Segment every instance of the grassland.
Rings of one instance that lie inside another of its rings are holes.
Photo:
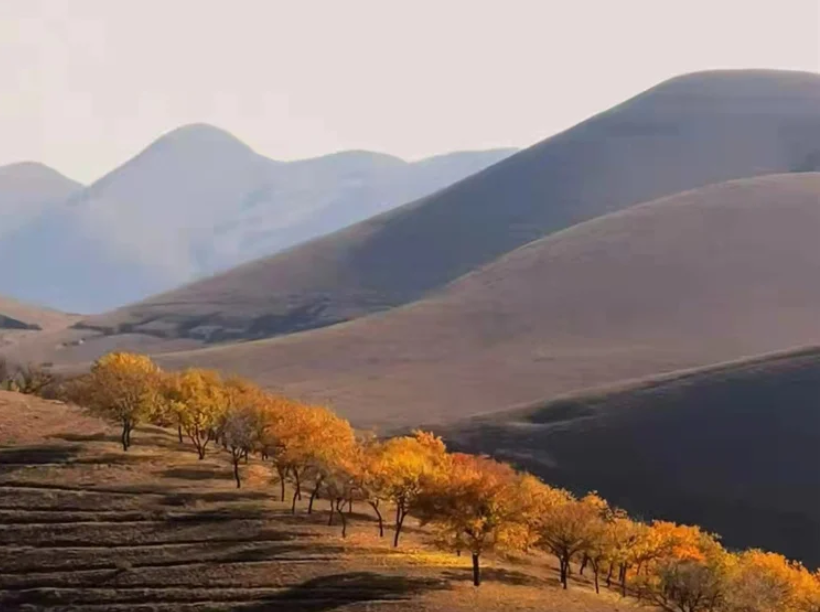
[[[434,550],[429,542],[430,535],[413,524],[399,550],[391,549],[388,538],[379,539],[373,518],[354,507],[348,538],[341,538],[338,526],[327,526],[328,513],[320,510],[308,515],[301,504],[295,517],[276,496],[269,469],[257,462],[243,466],[247,486],[235,490],[226,458],[216,453],[199,462],[192,449],[178,443],[173,434],[154,427],[136,431],[134,448],[126,454],[119,450],[116,432],[71,407],[0,391],[0,610],[92,611],[97,610],[181,611],[268,610],[306,611],[387,609],[404,611],[491,610],[566,612],[611,612],[637,609],[634,603],[609,592],[597,597],[580,576],[567,593],[558,589],[555,568],[546,557],[489,560],[483,586],[476,590],[470,583],[469,560]]]

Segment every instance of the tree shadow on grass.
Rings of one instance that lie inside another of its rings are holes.
[[[0,447],[0,472],[17,467],[40,465],[69,463],[76,457],[80,449],[76,446],[60,445],[31,445],[33,446]]]
[[[278,610],[286,610],[290,612],[325,612],[353,604],[399,601],[434,590],[448,589],[446,582],[436,579],[380,574],[372,572],[352,572],[319,577],[295,586],[280,594],[251,605],[241,607],[242,612],[264,612]]]
[[[269,500],[271,496],[267,492],[242,489],[237,490],[225,491],[183,492],[166,493],[160,502],[163,505],[171,507],[182,507],[202,502],[233,502],[264,501]]]
[[[560,584],[557,577],[546,579],[538,577],[515,570],[510,570],[502,568],[482,568],[481,573],[482,582],[496,582],[508,585],[519,586],[534,586],[538,587],[557,586]],[[454,581],[473,582],[472,568],[465,568],[463,569],[453,569],[445,571],[443,575],[446,579]]]
[[[163,478],[169,478],[198,481],[211,480],[232,480],[233,476],[230,470],[227,466],[223,468],[207,466],[200,467],[191,467],[193,468],[182,467],[168,468],[160,473]]]
[[[66,433],[51,434],[45,437],[48,439],[55,439],[70,442],[120,442],[120,436],[115,434],[103,432],[98,432],[90,434],[85,434],[68,432]]]
[[[118,453],[107,453],[99,455],[86,456],[76,459],[71,463],[81,465],[132,465],[148,463],[155,461],[154,457],[144,455],[130,454],[123,451]]]

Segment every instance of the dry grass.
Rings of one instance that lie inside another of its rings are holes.
[[[342,540],[337,527],[327,527],[327,514],[322,507],[309,517],[301,503],[297,516],[291,516],[285,503],[272,499],[277,488],[271,485],[266,468],[255,463],[244,468],[253,477],[241,491],[233,488],[227,459],[216,452],[200,463],[190,449],[178,445],[172,434],[152,427],[135,432],[135,448],[127,454],[118,449],[113,431],[80,415],[74,408],[32,400],[22,403],[3,393],[0,420],[4,432],[15,432],[13,439],[0,435],[0,610],[50,610],[54,611],[131,610],[170,611],[284,610],[302,612],[385,609],[415,611],[543,610],[557,612],[609,612],[634,609],[632,603],[610,594],[595,596],[584,582],[576,583],[568,594],[559,591],[553,566],[543,557],[519,564],[488,558],[484,585],[476,591],[470,584],[469,560],[430,549],[426,532],[410,528],[399,551],[377,536],[375,520],[355,509],[349,538]]]
[[[661,200],[584,223],[529,245],[456,282],[441,293],[408,306],[340,325],[276,339],[161,355],[159,363],[171,367],[193,364],[240,373],[299,397],[329,403],[358,425],[398,426],[438,423],[559,396],[573,391],[820,342],[820,284],[809,281],[820,267],[820,173],[763,177],[721,184]]]

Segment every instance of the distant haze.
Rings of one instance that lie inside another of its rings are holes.
[[[144,148],[158,135],[186,123],[205,122],[225,128],[262,154],[282,161],[349,149],[377,150],[412,159],[453,150],[529,145],[670,76],[702,69],[751,67],[820,71],[820,5],[815,0],[662,2],[658,0],[605,0],[476,2],[472,0],[350,0],[343,2],[248,0],[233,3],[226,0],[3,0],[0,12],[0,165],[26,160],[39,161],[87,184]]]

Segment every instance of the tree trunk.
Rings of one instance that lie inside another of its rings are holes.
[[[308,514],[312,514],[314,502],[315,499],[318,498],[318,492],[323,480],[320,476],[315,483],[309,499],[308,510]]]
[[[343,512],[344,499],[340,498],[336,501],[338,514],[342,522],[342,537],[346,539],[347,520],[344,511]]]
[[[560,580],[563,588],[565,591],[568,587],[568,577],[569,561],[562,557],[559,559],[560,569]]]
[[[124,451],[128,451],[130,444],[130,438],[129,433],[130,433],[129,429],[130,425],[128,421],[123,421],[123,426],[121,438],[121,443]]]
[[[232,453],[234,473],[236,484],[237,489],[241,488],[241,483],[239,469],[239,456],[236,450],[232,449]]]
[[[383,539],[384,535],[383,518],[379,508],[379,504],[378,501],[374,502],[369,502],[369,503],[373,509],[377,516],[379,527],[379,537]]]
[[[401,530],[405,514],[402,508],[401,502],[397,507],[396,514],[395,535],[394,533],[393,547],[398,547]]]
[[[599,566],[596,562],[592,567],[594,575],[594,583],[596,595],[600,593],[599,580]]]
[[[178,423],[178,440],[181,445],[184,442],[183,435],[182,427],[181,423]]]
[[[292,501],[292,514],[295,514],[296,510],[296,503],[297,499],[301,499],[300,482],[298,470],[293,470],[295,482],[295,487],[293,496]]]
[[[625,564],[621,564],[619,571],[619,577],[621,588],[621,593],[623,597],[626,597],[627,592],[626,587],[627,568]]]
[[[352,516],[353,512],[353,500],[352,498],[348,500],[348,515],[351,516]]]
[[[608,573],[606,579],[606,584],[608,588],[611,588],[613,572],[614,572],[614,563],[610,563],[609,566]]]
[[[330,513],[328,522],[328,526],[332,526],[333,524],[335,509],[334,501],[331,499],[329,500],[330,506]]]
[[[590,560],[588,556],[589,555],[584,554],[583,556],[581,565],[579,571],[579,575],[583,576],[586,568]]]
[[[285,472],[281,467],[277,466],[276,468],[280,481],[280,497],[281,501],[285,502]]]
[[[479,554],[474,552],[472,554],[473,584],[476,587],[480,586],[480,577]]]

